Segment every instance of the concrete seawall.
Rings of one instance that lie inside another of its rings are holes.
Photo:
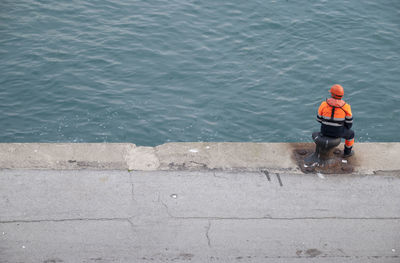
[[[68,170],[83,169],[116,170],[151,171],[184,170],[226,170],[255,171],[263,169],[282,170],[287,170],[293,173],[301,172],[293,156],[294,149],[310,149],[314,148],[314,143],[238,143],[193,142],[189,143],[168,143],[154,147],[140,147],[130,143],[0,143],[0,169],[64,169]],[[355,147],[356,154],[353,158],[354,168],[354,173],[371,174],[378,171],[395,171],[400,170],[400,143],[357,143]],[[342,144],[338,148],[343,149]]]

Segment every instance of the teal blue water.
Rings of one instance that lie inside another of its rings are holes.
[[[339,83],[345,88],[345,100],[352,105],[356,141],[400,141],[400,0],[366,1],[289,1],[235,0],[227,1],[197,0],[98,0],[94,1],[80,0],[1,0],[0,5],[0,142],[128,142],[151,146],[173,141],[229,141],[276,142],[311,141],[311,132],[320,128],[315,120],[318,105],[329,95],[328,90],[332,84]]]

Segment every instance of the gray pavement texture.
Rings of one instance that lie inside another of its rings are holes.
[[[305,174],[271,171],[267,172],[197,171],[177,171],[55,170],[0,170],[0,263],[25,262],[53,263],[58,262],[263,262],[294,263],[317,262],[380,262],[400,263],[400,173],[387,171],[373,174],[338,175]]]

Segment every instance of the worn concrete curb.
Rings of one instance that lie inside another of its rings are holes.
[[[234,143],[194,142],[192,143],[169,143],[153,147],[140,147],[130,143],[0,143],[0,169],[89,169],[112,170],[138,170],[142,171],[163,170],[239,170],[252,171],[265,169],[274,170],[288,170],[292,172],[301,172],[292,156],[295,148],[313,148],[313,143]],[[400,143],[358,143],[355,147],[355,173],[373,173],[377,171],[400,171]]]

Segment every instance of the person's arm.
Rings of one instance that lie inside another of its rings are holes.
[[[319,107],[317,115],[317,119],[316,120],[320,123],[321,123],[323,119],[322,117],[322,113],[323,103],[325,102],[321,103],[320,107]]]
[[[343,107],[345,107],[345,114],[346,112],[345,121],[345,128],[346,126],[349,130],[352,126],[353,122],[353,118],[351,108],[349,104],[347,104]]]

